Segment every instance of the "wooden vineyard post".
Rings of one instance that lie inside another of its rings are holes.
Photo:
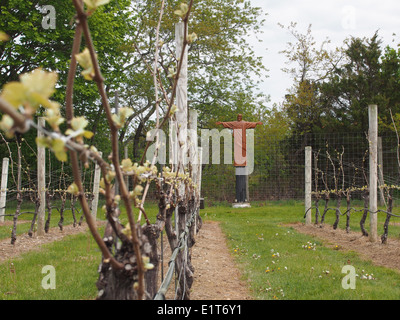
[[[378,110],[377,105],[369,105],[369,132],[368,136],[369,142],[369,169],[370,173],[369,180],[370,196],[369,194],[370,216],[370,229],[369,238],[371,242],[376,242],[378,238],[377,231],[377,210],[378,192],[377,188],[378,176],[378,160],[377,156],[378,148]]]
[[[91,209],[91,214],[94,220],[96,221],[97,219],[97,214],[99,195],[99,187],[101,174],[101,170],[100,166],[96,163],[95,166],[94,180],[93,187],[93,197]],[[102,154],[100,151],[99,155],[102,156]]]
[[[198,174],[201,169],[199,166],[198,140],[197,129],[197,124],[198,114],[196,110],[192,109],[189,112],[189,121],[188,125],[189,129],[188,139],[189,157],[190,157],[189,162],[191,177],[195,185],[198,186]],[[197,189],[195,189],[192,195],[196,204],[195,210],[198,211],[200,206],[200,198]],[[197,223],[197,217],[194,222],[195,226],[194,231],[196,235]]]
[[[196,197],[198,201],[198,205],[197,209],[198,211],[198,215],[195,220],[195,234],[197,234],[198,224],[197,226],[198,220],[199,218],[200,220],[201,197],[202,174],[202,158],[203,148],[198,146],[197,151],[197,156],[198,162],[197,166],[196,179],[196,187],[197,185],[196,193],[197,193]]]
[[[37,165],[38,187],[38,196],[40,203],[38,211],[37,230],[37,236],[43,236],[45,232],[44,228],[45,224],[46,197],[45,173],[45,148],[38,145],[37,160]],[[45,127],[45,118],[41,117],[38,120],[38,128]],[[39,139],[44,136],[39,128],[37,135]]]
[[[187,137],[187,141],[189,154],[189,162],[191,174],[192,178],[195,183],[197,182],[198,162],[198,147],[197,126],[197,122],[198,114],[196,110],[192,109],[190,110],[189,111],[189,124],[188,122],[189,133]]]
[[[5,218],[4,216],[5,212],[6,200],[7,190],[8,176],[9,158],[3,158],[2,167],[1,185],[0,200],[0,222],[4,222]]]
[[[312,188],[312,147],[309,146],[305,148],[305,216],[305,220],[306,224],[311,224],[311,219],[312,211],[311,213],[312,200],[311,196]]]
[[[175,114],[176,118],[176,122],[177,146],[176,144],[177,151],[175,160],[176,170],[180,173],[185,173],[187,162],[187,139],[188,115],[187,92],[187,69],[188,47],[184,46],[185,30],[185,24],[182,22],[178,22],[175,26],[176,56],[179,63],[182,57],[182,64],[177,85],[176,96],[176,100],[177,110]],[[178,213],[179,209],[179,205],[178,203],[175,213],[175,218],[178,235],[179,233],[179,224],[183,227],[187,221],[178,221],[184,216],[180,217]],[[183,198],[185,194],[185,186],[182,184],[179,189],[179,195]]]
[[[188,146],[187,142],[188,116],[187,91],[187,59],[188,49],[186,45],[183,57],[181,71],[179,76],[176,94],[176,99],[177,107],[176,118],[178,130],[178,147],[177,162],[179,164],[179,172],[183,174],[187,164],[187,156]],[[184,22],[176,23],[175,29],[176,45],[176,56],[179,62],[182,52],[184,45],[184,33],[185,31]],[[181,196],[184,194],[184,190],[180,191]]]

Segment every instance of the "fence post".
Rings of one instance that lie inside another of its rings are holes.
[[[189,165],[192,181],[198,186],[199,157],[198,159],[198,143],[197,126],[198,112],[193,109],[189,109],[189,118],[188,127],[189,129],[187,138],[189,151]],[[194,210],[198,211],[200,206],[200,199],[198,196],[197,190],[194,190],[192,195],[197,206]],[[197,228],[197,216],[194,220],[194,229],[195,235]]]
[[[198,114],[196,110],[192,109],[189,112],[188,135],[187,139],[189,155],[189,163],[191,171],[192,178],[195,183],[197,178],[196,176],[197,174],[198,156],[198,145],[197,126],[197,122]]]
[[[44,228],[45,218],[46,198],[45,173],[46,175],[45,162],[45,148],[38,145],[37,154],[37,164],[38,186],[38,196],[40,201],[40,205],[38,210],[37,227],[37,236],[43,236],[45,232]],[[38,127],[45,127],[45,118],[41,116],[38,120]],[[40,129],[38,129],[37,136],[39,138],[44,136]]]
[[[179,63],[182,62],[181,68],[177,85],[176,96],[176,100],[177,110],[175,114],[176,118],[177,134],[177,147],[176,170],[184,174],[187,163],[187,135],[188,115],[187,92],[187,67],[188,49],[187,45],[183,53],[185,28],[183,22],[179,22],[175,26],[176,57]],[[178,225],[185,226],[185,221],[179,221],[178,209],[177,205],[175,212],[175,218],[177,229],[177,234],[180,234]],[[183,198],[185,194],[185,186],[181,185],[179,189],[179,195]]]
[[[376,212],[378,208],[377,204],[378,196],[377,184],[378,180],[378,162],[377,155],[378,147],[377,149],[378,141],[378,109],[377,105],[369,105],[369,132],[368,136],[369,140],[369,172],[370,170],[369,182],[370,212],[370,234],[369,238],[371,242],[376,242],[378,238],[377,231],[377,212]]]
[[[187,156],[188,146],[187,142],[188,116],[187,91],[187,66],[188,50],[187,46],[186,46],[182,61],[182,65],[178,81],[176,94],[177,112],[175,113],[176,117],[177,125],[179,131],[178,134],[178,157],[177,162],[181,164],[180,167],[181,173],[184,173],[187,163]],[[178,61],[180,60],[184,44],[184,34],[185,30],[183,21],[176,24],[175,28],[176,54]],[[181,196],[184,192],[184,189],[180,192]]]
[[[197,189],[199,200],[201,196],[202,176],[202,159],[203,149],[202,147],[198,147],[198,166],[197,181],[197,185],[198,185]]]
[[[306,224],[311,224],[311,209],[312,203],[311,199],[312,185],[312,147],[309,146],[305,148],[305,214],[306,218],[305,220]]]
[[[97,219],[97,214],[99,195],[99,186],[101,174],[101,169],[97,162],[96,161],[95,168],[94,178],[93,189],[93,197],[91,209],[91,214],[94,220],[96,221]],[[101,154],[103,153],[99,152],[100,157],[103,155]]]
[[[0,200],[0,222],[4,222],[5,218],[4,216],[5,212],[6,202],[7,188],[8,178],[9,158],[3,158],[2,167],[1,185]]]
[[[198,161],[196,178],[197,191],[196,189],[197,196],[196,196],[199,203],[199,205],[197,209],[198,211],[198,215],[200,218],[200,211],[201,195],[202,175],[202,155],[203,149],[202,147],[198,147],[197,150],[197,157]],[[195,234],[197,234],[197,222],[198,218],[196,216],[195,223],[196,221],[195,228]]]

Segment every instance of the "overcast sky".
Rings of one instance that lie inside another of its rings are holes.
[[[353,0],[349,1],[335,0],[250,0],[253,6],[262,8],[267,15],[262,34],[257,36],[264,42],[258,43],[255,38],[251,43],[255,49],[257,56],[262,56],[269,76],[260,90],[271,96],[271,104],[282,102],[287,89],[291,86],[292,82],[290,78],[280,70],[285,67],[285,58],[279,51],[284,50],[288,41],[295,40],[286,30],[279,27],[278,23],[288,26],[292,21],[298,23],[298,30],[304,33],[310,23],[312,26],[312,33],[318,44],[328,37],[332,42],[332,48],[341,46],[344,40],[350,36],[371,38],[378,29],[378,34],[382,39],[384,45],[390,45],[394,48],[400,41],[400,0]],[[399,34],[393,37],[393,33]]]

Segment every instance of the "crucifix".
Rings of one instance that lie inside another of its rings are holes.
[[[248,203],[247,186],[248,175],[247,172],[247,159],[246,130],[255,128],[258,125],[262,125],[262,122],[251,122],[243,121],[241,113],[237,115],[237,121],[227,122],[217,122],[216,125],[222,125],[226,128],[232,129],[234,138],[234,162],[236,178],[236,203],[242,204],[243,203]]]

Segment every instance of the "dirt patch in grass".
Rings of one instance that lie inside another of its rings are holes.
[[[225,236],[221,230],[218,222],[207,221],[204,222],[200,231],[196,238],[196,243],[192,250],[192,263],[195,269],[194,276],[194,282],[192,287],[191,296],[191,300],[251,300],[247,283],[241,280],[241,275],[235,264],[227,246]]]
[[[301,223],[287,225],[302,233],[311,235],[323,240],[324,244],[328,247],[339,250],[351,250],[360,254],[363,259],[370,260],[376,265],[387,267],[400,270],[400,240],[391,238],[388,239],[387,244],[383,244],[379,241],[374,243],[370,241],[368,237],[362,236],[360,232],[351,231],[348,233],[342,229],[333,230],[332,226],[325,225],[322,229],[319,225],[306,225],[302,223]]]
[[[13,226],[13,222],[12,220],[8,220],[6,221],[0,222],[0,227],[5,226]],[[31,221],[27,220],[18,220],[17,223],[17,225],[25,223],[31,223]]]
[[[77,234],[88,230],[86,223],[83,223],[82,226],[77,226],[75,227],[72,225],[63,226],[62,232],[58,227],[50,228],[49,232],[42,236],[37,236],[35,233],[31,238],[28,234],[24,234],[17,236],[17,239],[14,245],[11,244],[10,238],[5,239],[0,241],[0,263],[8,260],[13,259],[27,252],[35,250],[40,250],[42,245],[50,243],[56,241],[62,240],[65,236]]]

